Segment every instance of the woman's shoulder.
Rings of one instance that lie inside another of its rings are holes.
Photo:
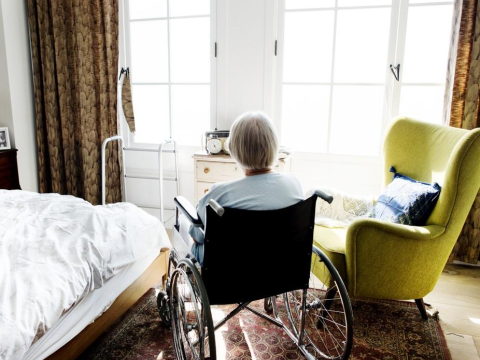
[[[267,184],[271,183],[272,178],[274,179],[275,183],[298,188],[301,188],[301,184],[298,178],[292,174],[288,173],[271,172],[271,173],[254,176],[246,177],[232,181],[215,183],[210,190],[210,194],[220,195],[225,192],[230,192],[235,189],[241,189],[259,185],[263,183]]]
[[[298,178],[294,175],[290,173],[285,173],[275,172],[274,174],[280,179],[286,182],[294,183],[296,184],[300,184],[300,182]]]

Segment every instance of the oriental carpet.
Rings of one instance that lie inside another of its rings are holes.
[[[451,359],[443,333],[438,322],[433,318],[423,321],[414,302],[357,299],[352,301],[354,316],[354,346],[350,359],[414,360],[424,359],[447,360]],[[87,360],[104,360],[176,359],[173,349],[173,341],[171,331],[162,327],[160,323],[156,305],[155,290],[150,290],[122,317],[93,344],[86,351],[80,358]],[[217,354],[219,360],[228,359],[291,360],[304,358],[295,345],[281,329],[246,310],[244,310],[216,332]],[[213,307],[214,322],[233,309],[233,305]],[[258,310],[263,310],[263,301],[258,301],[251,304]]]

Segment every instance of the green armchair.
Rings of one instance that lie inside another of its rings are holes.
[[[439,199],[425,226],[409,226],[368,218],[355,220],[347,229],[332,229],[315,225],[314,244],[324,251],[337,268],[345,283],[351,297],[404,300],[415,299],[423,318],[428,318],[422,298],[433,290],[461,231],[480,186],[480,129],[470,131],[421,122],[406,118],[398,118],[392,124],[387,134],[384,146],[384,167],[385,185],[391,182],[392,175],[389,171],[391,164],[401,173],[417,180],[431,183],[438,182],[442,187]],[[317,277],[322,278],[320,272]]]

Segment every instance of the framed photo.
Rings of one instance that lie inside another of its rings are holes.
[[[2,127],[4,128],[0,128],[0,151],[4,150],[11,149],[11,145],[10,142],[8,128],[6,127]]]

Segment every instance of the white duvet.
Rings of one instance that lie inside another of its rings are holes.
[[[170,244],[165,230],[160,221],[132,204],[125,203],[103,206],[93,206],[82,199],[54,194],[39,194],[22,191],[0,191],[0,359],[21,359],[29,347],[39,338],[74,304],[89,292],[102,286],[104,281],[112,277],[125,266],[163,248],[169,248]]]

